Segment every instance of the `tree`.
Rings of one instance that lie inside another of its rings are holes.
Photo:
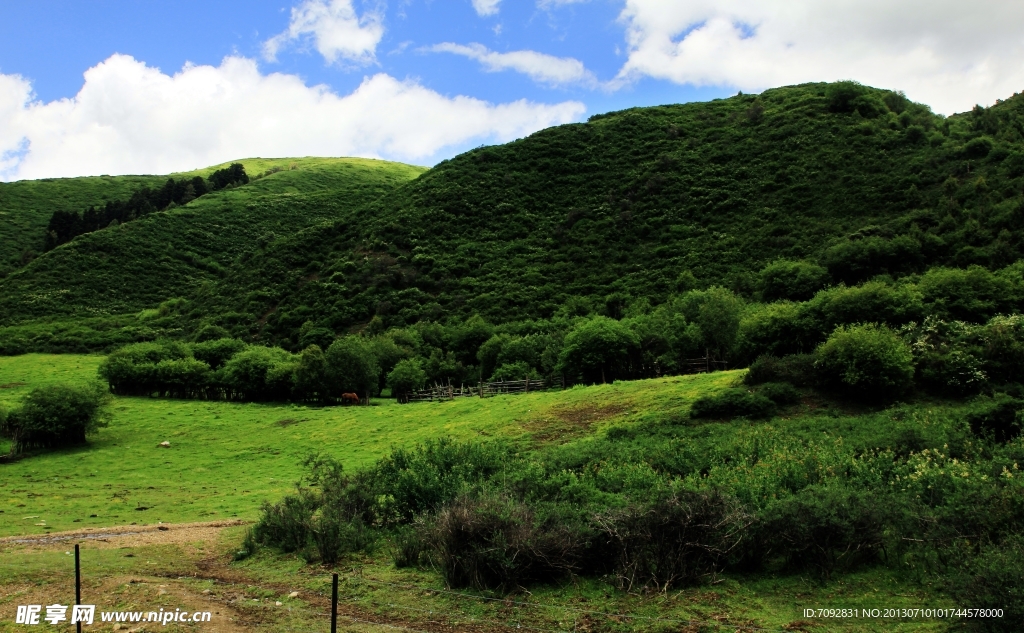
[[[606,382],[621,378],[628,378],[631,374],[631,362],[633,355],[639,351],[640,345],[639,337],[623,324],[607,317],[598,316],[581,322],[566,336],[557,369],[573,379],[581,379],[586,383]]]
[[[423,388],[427,377],[418,359],[405,359],[398,362],[393,369],[387,376],[387,384],[390,388],[393,396],[401,403],[407,403],[411,393]]]
[[[322,404],[327,402],[330,397],[330,386],[326,356],[320,347],[316,345],[311,345],[300,353],[294,376],[294,395],[300,399],[316,401]]]
[[[697,325],[700,329],[701,343],[707,352],[718,358],[724,358],[732,351],[737,339],[743,303],[733,292],[725,288],[715,286],[703,291],[692,291],[684,295],[680,303],[681,311],[688,321]]]
[[[291,367],[292,355],[282,349],[252,346],[232,356],[224,366],[221,372],[223,382],[236,398],[249,401],[268,400],[279,398],[287,398],[290,394],[285,391],[286,386],[282,381],[285,372],[283,368]],[[289,382],[291,369],[288,368]]]
[[[109,397],[101,385],[66,385],[61,384],[33,389],[24,400],[21,406],[5,416],[0,415],[0,433],[12,439],[11,452],[16,454],[31,448],[54,448],[85,443],[87,435],[104,426],[103,409]]]
[[[343,393],[360,393],[367,403],[378,385],[378,362],[368,341],[359,336],[346,336],[333,342],[326,353],[328,378],[332,396],[339,396]]]

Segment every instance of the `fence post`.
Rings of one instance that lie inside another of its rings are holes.
[[[337,633],[337,614],[338,592],[338,574],[334,572],[332,582],[332,598],[331,621],[331,633]]]
[[[79,544],[75,544],[75,604],[76,606],[81,604],[81,592],[80,569],[80,549]],[[76,625],[77,633],[81,633],[82,629],[82,624],[80,618]]]

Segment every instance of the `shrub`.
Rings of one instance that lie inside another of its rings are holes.
[[[774,414],[776,408],[774,402],[763,395],[751,393],[742,389],[728,389],[718,394],[698,398],[693,404],[691,410],[691,417],[696,418],[723,419],[736,417],[767,418]]]
[[[1006,442],[1020,435],[1024,424],[1024,401],[1009,396],[1005,394],[998,394],[994,397],[981,396],[973,404],[979,409],[968,415],[967,420],[973,433],[979,436],[988,437],[998,442]]]
[[[756,393],[767,398],[776,404],[782,406],[795,404],[800,401],[800,394],[794,386],[786,382],[766,382],[758,390]]]
[[[431,549],[433,562],[439,567],[446,583],[453,587],[508,590],[517,588],[529,582],[553,581],[570,574],[576,567],[581,548],[579,534],[561,522],[541,520],[528,505],[504,496],[491,494],[475,497],[462,496],[442,508],[430,523],[425,535]]]
[[[999,312],[1015,308],[1014,288],[1010,281],[979,266],[971,266],[967,270],[936,267],[929,270],[923,275],[917,285],[932,313],[940,317],[964,320],[972,322],[983,322]]]
[[[11,449],[13,455],[32,448],[55,448],[86,443],[86,436],[106,424],[103,419],[103,408],[109,397],[100,385],[54,385],[33,389],[26,397],[20,407],[8,413],[5,419],[1,420],[0,432],[12,440]]]
[[[768,301],[784,300],[801,301],[809,300],[819,290],[829,283],[831,279],[827,269],[809,262],[799,261],[778,260],[768,265],[760,271],[760,283],[763,300]]]
[[[816,351],[815,366],[826,381],[860,396],[871,398],[885,398],[899,395],[910,386],[914,373],[913,358],[910,347],[885,325],[866,324],[857,326],[839,327]]]
[[[860,563],[876,560],[884,544],[885,515],[877,494],[818,486],[812,486],[772,504],[761,515],[754,540],[764,561],[780,557],[789,569],[814,568],[823,580],[827,580],[838,567],[850,568]]]
[[[814,365],[815,357],[810,354],[796,354],[779,358],[768,355],[759,356],[751,365],[743,381],[749,385],[756,385],[771,382],[783,382],[802,387],[811,386],[815,383],[815,369]]]
[[[981,335],[983,347],[982,354],[985,360],[986,370],[993,380],[1004,382],[1024,383],[1024,315],[1015,314],[1008,316],[999,316],[992,319],[983,327]]]
[[[948,587],[950,594],[960,602],[980,608],[1003,609],[1003,618],[963,619],[961,626],[964,630],[991,633],[1018,631],[1020,623],[1024,621],[1024,567],[1021,563],[1024,558],[1024,537],[1015,534],[1000,545],[989,545],[982,548],[978,556],[968,560],[957,574],[952,575]]]
[[[633,503],[623,509],[610,511],[596,516],[595,522],[605,539],[610,561],[620,588],[630,591],[640,588],[656,588],[661,592],[677,586],[690,585],[712,579],[724,564],[727,557],[740,541],[751,519],[735,498],[718,491],[695,491],[681,490],[646,504]]]

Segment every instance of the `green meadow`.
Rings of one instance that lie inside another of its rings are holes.
[[[173,400],[117,396],[109,407],[108,426],[98,431],[87,446],[31,456],[0,466],[0,536],[132,523],[181,522],[229,518],[256,519],[262,501],[276,501],[292,489],[302,473],[301,460],[313,451],[331,454],[351,470],[367,466],[394,447],[409,447],[429,439],[446,436],[458,439],[516,438],[537,443],[576,438],[613,424],[635,424],[649,417],[685,412],[694,398],[736,382],[740,372],[723,372],[710,375],[677,377],[491,398],[466,398],[450,402],[400,405],[389,399],[376,399],[371,406],[333,407]],[[102,356],[30,354],[0,359],[0,406],[13,407],[30,388],[47,384],[94,380]],[[170,441],[170,449],[158,446]]]

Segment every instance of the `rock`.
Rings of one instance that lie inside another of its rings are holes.
[[[158,530],[161,531],[167,531],[171,528],[164,526],[160,525],[162,526],[158,526]]]
[[[277,607],[283,606],[283,603],[279,601],[276,601],[275,604],[275,606],[279,606]]]
[[[299,594],[298,593],[297,591],[293,591],[287,596],[290,598],[297,598]]]
[[[201,593],[205,595],[208,595],[212,593],[210,589],[203,589]]]
[[[163,441],[157,446],[164,448],[170,448],[171,446],[170,442],[168,441]]]
[[[120,623],[115,623],[112,629],[114,631],[118,631],[122,628]]]

